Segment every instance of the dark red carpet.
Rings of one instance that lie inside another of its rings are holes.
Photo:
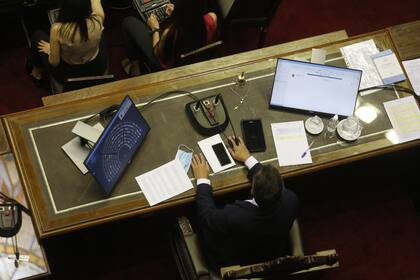
[[[356,193],[343,192],[345,197],[331,197],[329,201],[320,200],[314,205],[303,205],[300,221],[305,251],[309,253],[327,249],[336,249],[340,257],[340,269],[327,273],[323,279],[420,279],[420,265],[418,267],[420,247],[419,237],[420,233],[420,222],[410,198],[399,191],[397,186],[383,186],[382,190],[370,190],[369,187]],[[335,187],[343,187],[341,184]]]

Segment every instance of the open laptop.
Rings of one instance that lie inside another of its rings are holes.
[[[131,162],[134,155],[141,145],[150,130],[150,128],[146,121],[138,111],[135,105],[129,96],[126,96],[120,106],[118,110],[112,118],[85,160],[84,163],[87,168],[107,195],[111,193],[114,187],[126,168]]]
[[[352,69],[339,67],[285,59],[279,58],[277,62],[270,103],[270,108],[278,109],[283,108],[330,115],[349,116],[353,114],[355,109],[362,72],[361,70]]]
[[[140,16],[144,22],[147,22],[147,20],[153,12],[156,16],[159,22],[163,22],[168,16],[166,12],[166,5],[170,3],[169,0],[133,0],[134,5],[138,12],[139,12]]]

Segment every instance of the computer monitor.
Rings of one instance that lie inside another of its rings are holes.
[[[348,116],[352,115],[355,109],[359,86],[362,74],[361,70],[352,69],[339,67],[285,59],[279,58],[277,62],[270,103],[270,108],[276,109],[281,108],[294,109],[312,113],[318,113],[331,115]]]
[[[144,140],[150,130],[150,128],[146,121],[139,112],[130,97],[126,95],[118,110],[112,118],[85,160],[84,163],[87,168],[107,195],[111,193],[114,187],[126,168],[131,162],[134,155]]]

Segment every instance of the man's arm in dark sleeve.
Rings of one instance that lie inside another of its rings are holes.
[[[226,233],[228,230],[228,214],[226,210],[217,208],[213,196],[213,191],[211,186],[209,180],[198,180],[196,195],[196,200],[198,213],[198,221],[201,226],[203,226],[212,231],[220,233]]]

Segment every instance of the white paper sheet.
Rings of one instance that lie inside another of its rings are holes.
[[[93,143],[96,143],[100,136],[101,136],[103,129],[101,130],[94,126],[91,126],[81,121],[77,121],[77,122],[72,131],[72,133],[73,133]]]
[[[80,171],[84,174],[88,173],[88,170],[83,163],[90,151],[86,146],[82,146],[80,143],[80,139],[79,137],[75,137],[64,145],[62,147],[63,150],[70,158]]]
[[[420,138],[420,111],[414,98],[414,96],[409,96],[407,97],[398,99],[386,102],[384,104],[386,111],[400,143],[409,141]]]
[[[402,62],[412,86],[417,95],[420,95],[420,58],[404,61]]]
[[[281,166],[295,165],[302,164],[312,163],[312,159],[311,156],[305,131],[303,121],[293,121],[295,122],[273,123],[271,125],[272,131],[279,164]],[[307,153],[304,155],[305,151]]]
[[[203,140],[199,141],[198,144],[200,148],[207,160],[210,166],[214,173],[227,169],[233,166],[235,166],[235,162],[234,161],[222,140],[220,134],[219,134],[212,136]],[[212,146],[218,144],[218,143],[222,143],[229,158],[231,163],[221,166],[221,165],[214,151],[213,150]]]
[[[384,84],[390,84],[399,82],[405,80],[405,76],[396,56],[391,50],[387,50],[372,56],[372,58]]]
[[[185,172],[179,160],[175,159],[159,167],[141,175],[135,178],[151,207],[163,201],[173,197],[181,193],[193,188],[193,185]]]

